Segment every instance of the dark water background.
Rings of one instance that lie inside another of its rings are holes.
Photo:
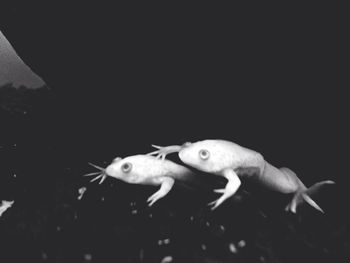
[[[1,262],[161,262],[168,255],[176,262],[348,262],[350,249],[347,180],[348,144],[346,79],[344,63],[347,44],[344,37],[342,15],[335,16],[333,11],[313,8],[295,13],[288,9],[268,15],[258,8],[250,9],[247,15],[237,16],[237,9],[229,9],[225,12],[200,6],[193,9],[181,8],[184,14],[176,12],[176,7],[160,13],[151,8],[91,5],[80,6],[20,4],[14,1],[2,16],[1,30],[24,60],[47,82],[49,88],[32,91],[22,89],[15,91],[10,86],[1,88],[0,185],[1,200],[15,200],[14,205],[0,217]],[[208,138],[226,139],[261,152],[273,165],[291,167],[307,185],[329,178],[338,183],[324,190],[316,199],[327,213],[322,215],[305,205],[297,216],[287,214],[282,210],[291,197],[265,192],[258,187],[245,182],[237,196],[214,212],[208,210],[206,203],[214,199],[216,195],[177,187],[165,198],[152,208],[146,206],[145,200],[156,188],[130,185],[108,179],[103,185],[91,184],[81,175],[94,170],[86,162],[106,165],[116,157],[152,151],[150,144],[169,145]],[[80,187],[88,187],[82,198],[78,200]]]

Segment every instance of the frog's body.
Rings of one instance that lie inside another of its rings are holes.
[[[262,155],[257,152],[243,147],[232,142],[221,140],[205,140],[194,143],[187,143],[181,146],[171,146],[163,147],[155,146],[158,150],[149,154],[156,154],[164,160],[166,155],[173,152],[179,152],[179,158],[186,164],[197,169],[205,172],[223,176],[229,181],[224,189],[218,189],[214,191],[218,193],[223,193],[221,197],[212,203],[214,209],[228,198],[235,194],[241,184],[240,177],[251,177],[255,179],[263,186],[275,191],[283,193],[294,193],[294,197],[286,209],[294,213],[298,205],[305,201],[320,211],[324,212],[311,198],[309,194],[325,184],[335,183],[332,181],[325,181],[318,183],[307,189],[294,172],[287,168],[277,168],[265,161]]]
[[[101,183],[108,176],[121,180],[127,183],[134,184],[152,185],[156,186],[160,185],[160,189],[148,198],[149,206],[153,205],[156,201],[164,197],[172,188],[176,180],[183,181],[192,181],[194,174],[191,170],[181,165],[175,163],[169,160],[161,160],[153,156],[145,155],[134,155],[127,157],[114,159],[110,165],[106,169],[93,165],[93,166],[101,170],[100,175],[92,180],[93,181],[101,178]],[[98,173],[92,173],[91,175],[95,175]]]

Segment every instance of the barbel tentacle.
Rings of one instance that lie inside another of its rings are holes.
[[[87,163],[90,165],[99,170],[101,171],[90,173],[83,176],[88,176],[99,175],[97,176],[91,180],[89,181],[92,182],[93,182],[99,179],[101,179],[99,183],[100,184],[102,184],[107,177],[107,175],[105,171],[105,168],[103,168],[94,164],[90,163]]]

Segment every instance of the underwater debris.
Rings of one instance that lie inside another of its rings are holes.
[[[237,254],[238,253],[238,249],[236,247],[234,243],[230,243],[229,245],[229,249],[233,254]]]
[[[237,245],[238,245],[239,248],[242,248],[246,246],[246,244],[245,240],[240,240]]]
[[[0,206],[0,218],[4,212],[13,205],[14,201],[9,201],[3,200],[1,205]]]
[[[167,239],[159,240],[158,241],[158,245],[164,245],[162,244],[166,245],[170,243],[170,239],[168,237]]]
[[[87,189],[86,187],[82,187],[78,189],[79,195],[77,199],[80,200],[81,200],[84,194]]]
[[[43,252],[42,252],[41,256],[43,260],[47,260],[48,258],[48,257],[47,253]]]
[[[168,263],[173,262],[173,257],[171,256],[167,256],[163,258],[161,262],[162,263]]]
[[[88,262],[92,260],[92,255],[88,253],[84,255],[84,259],[87,263]]]

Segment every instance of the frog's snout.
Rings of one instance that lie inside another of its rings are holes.
[[[114,170],[112,165],[109,165],[105,170],[106,175],[113,177],[115,176],[113,176],[114,174]]]

